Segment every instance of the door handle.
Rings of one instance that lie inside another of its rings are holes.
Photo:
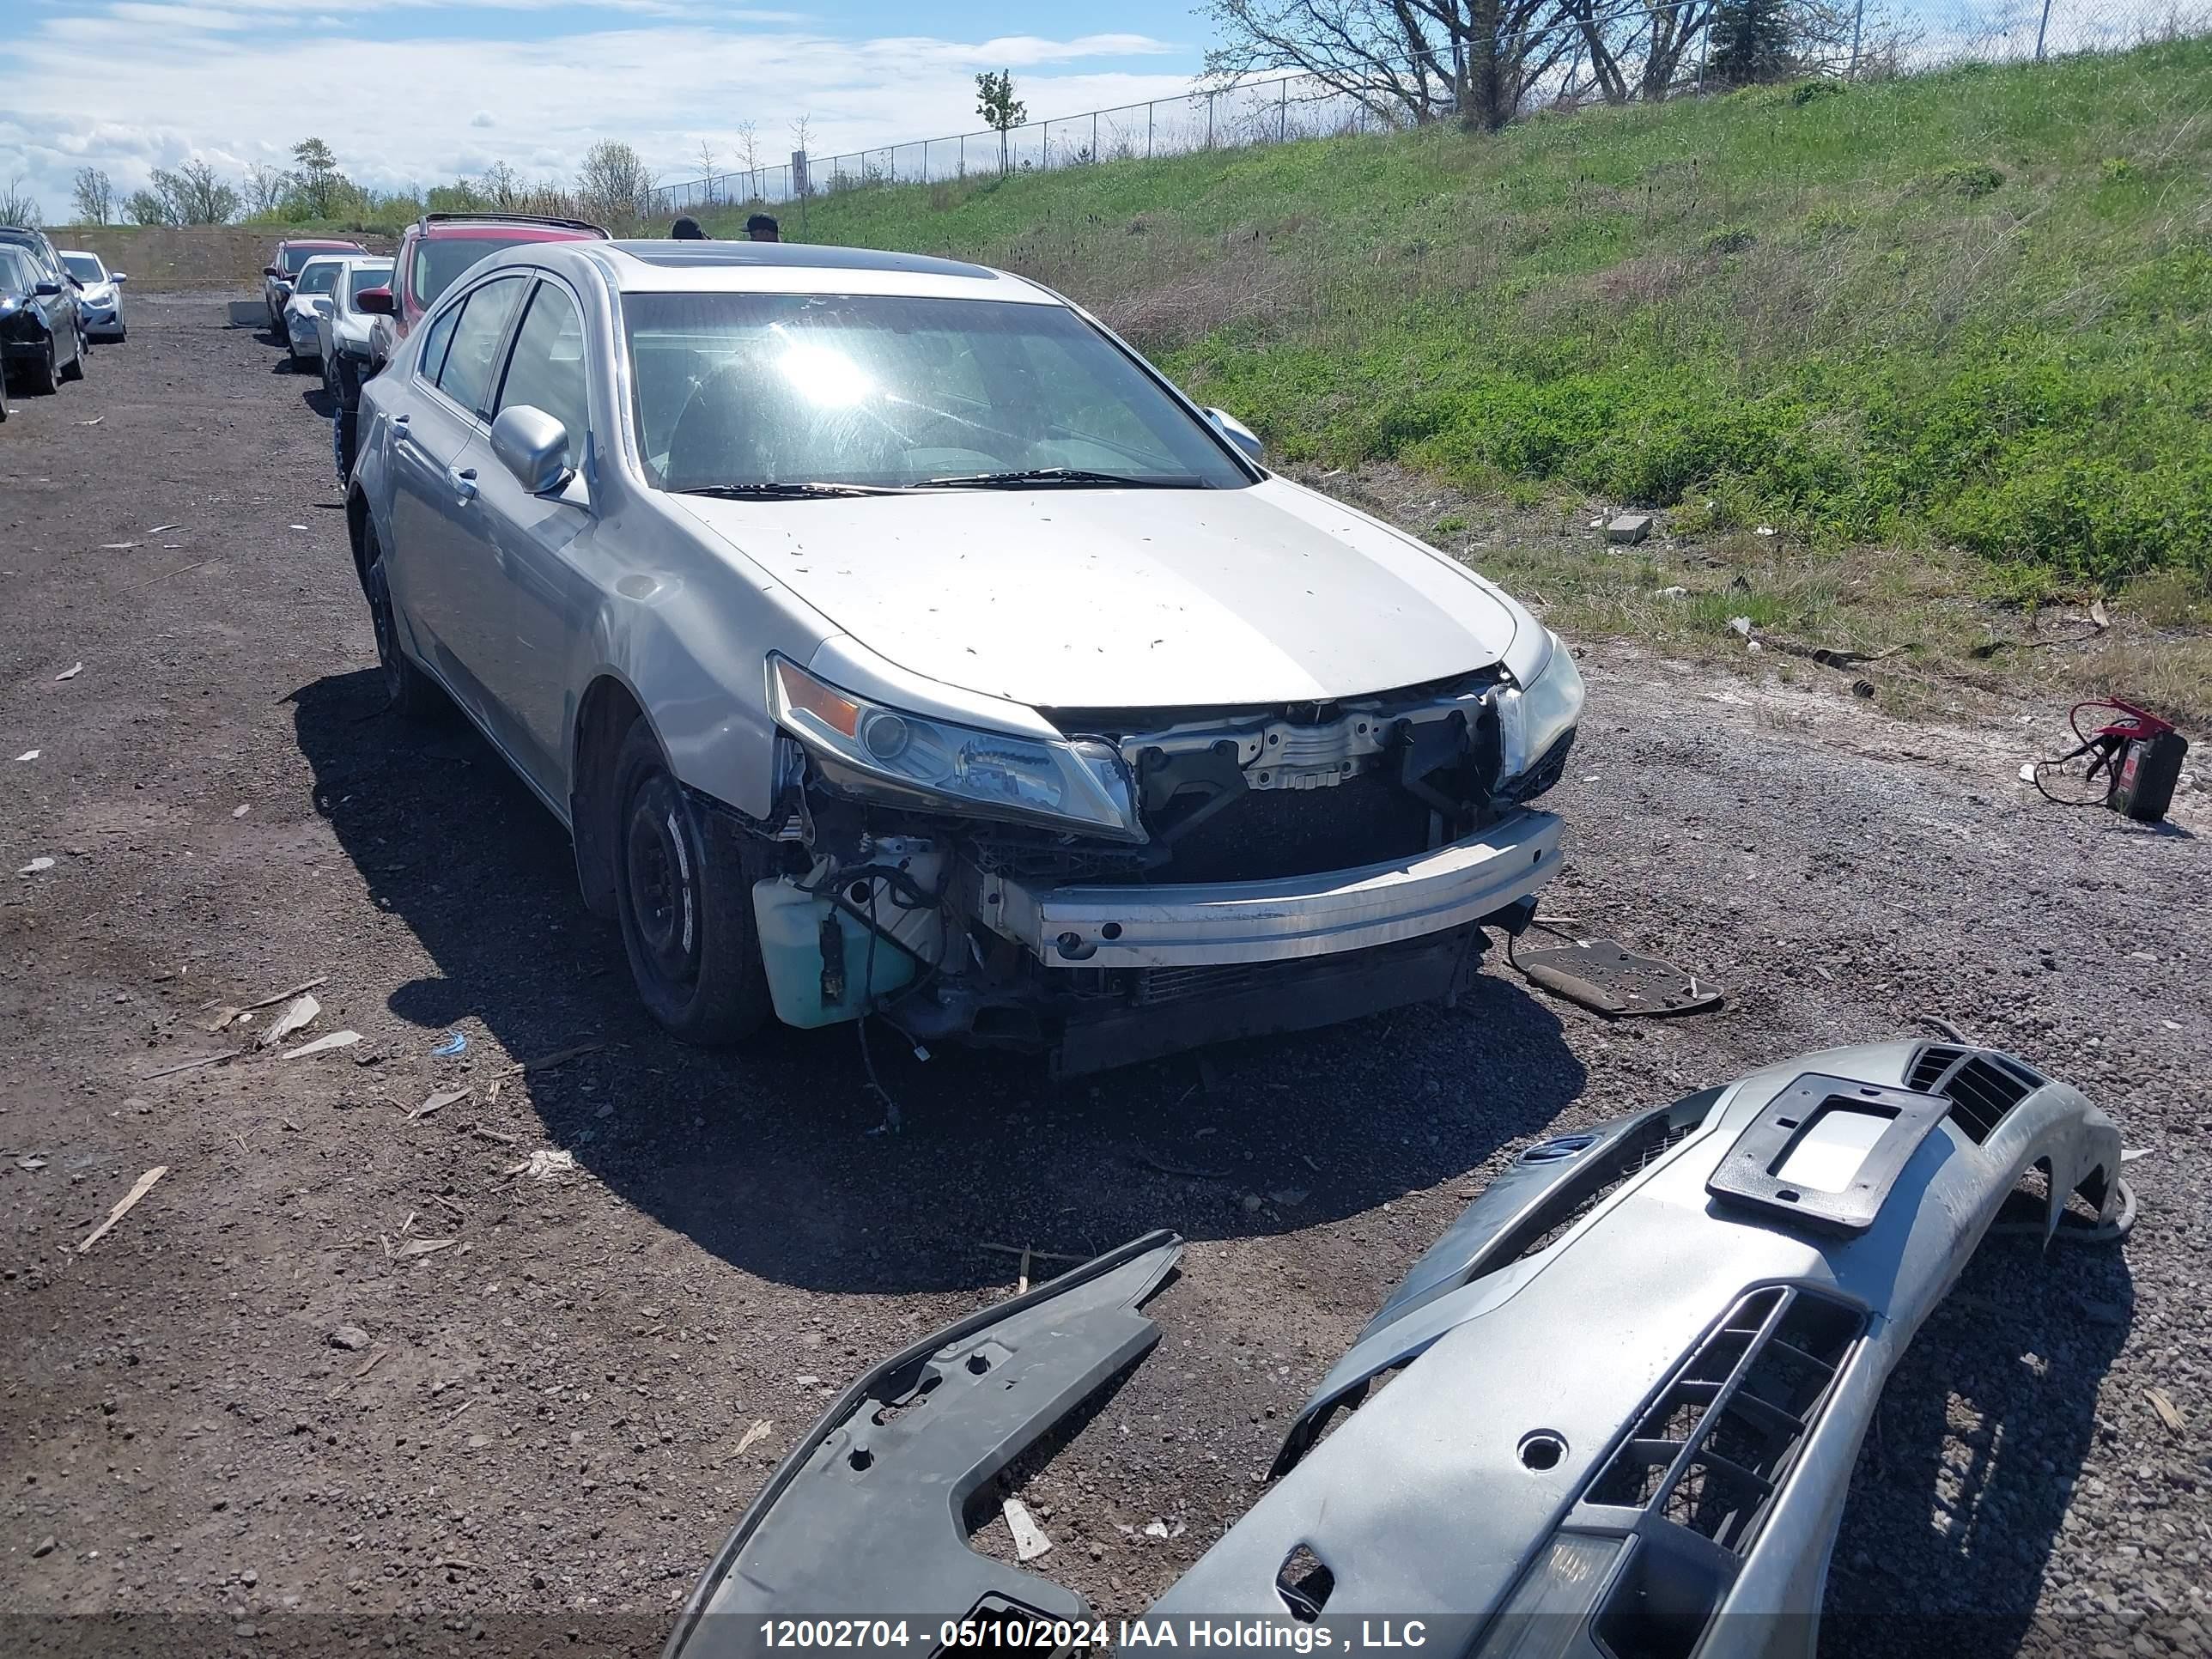
[[[477,491],[477,475],[475,468],[457,471],[449,469],[449,478],[459,501],[465,503],[474,499]]]

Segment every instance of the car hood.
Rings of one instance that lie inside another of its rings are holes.
[[[1503,659],[1517,629],[1534,626],[1518,605],[1463,567],[1363,515],[1280,480],[1243,489],[1153,489],[953,490],[837,500],[755,502],[671,495],[667,499],[872,652],[912,672],[965,690],[1045,708],[1129,708],[1303,702],[1395,689],[1484,669]]]

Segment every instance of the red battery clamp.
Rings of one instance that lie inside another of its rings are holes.
[[[2071,805],[2102,805],[2138,822],[2154,823],[2163,820],[2177,787],[2188,743],[2170,723],[2148,711],[2114,698],[2088,700],[2074,706],[2068,719],[2079,745],[2067,754],[2034,765],[2033,781],[2048,799]],[[2102,792],[2074,798],[2055,794],[2044,784],[2043,775],[2084,756],[2092,757],[2081,780],[2092,787],[2102,782]],[[2117,717],[2086,733],[2080,722],[2085,710],[2115,710]]]

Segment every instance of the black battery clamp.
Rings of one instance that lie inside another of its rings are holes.
[[[2078,745],[2065,755],[2034,763],[2028,774],[2040,793],[2056,803],[2071,805],[2103,805],[2137,822],[2155,823],[2164,819],[2177,787],[2189,744],[2168,720],[2116,698],[2100,698],[2076,703],[2068,717]],[[2077,797],[2055,793],[2045,782],[2045,773],[2057,771],[2084,756],[2089,762],[2080,779],[2089,789]],[[2115,717],[2086,732],[2081,723],[2085,711],[2110,710]]]

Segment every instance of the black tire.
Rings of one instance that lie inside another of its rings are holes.
[[[29,391],[42,395],[51,395],[58,390],[59,380],[57,366],[55,343],[50,335],[46,342],[42,356],[27,367],[26,384]]]
[[[76,335],[76,346],[69,363],[58,370],[58,380],[64,381],[82,381],[85,376],[84,358],[86,348],[85,337],[80,327]]]
[[[381,553],[373,526],[364,527],[368,562],[364,584],[389,708],[404,717],[415,720],[430,719],[444,712],[449,706],[441,689],[405,655],[401,647]]]
[[[735,826],[696,809],[676,781],[651,727],[641,719],[626,734],[616,763],[613,800],[617,911],[624,947],[641,998],[657,1021],[679,1040],[708,1047],[735,1044],[757,1033],[773,1016],[753,908],[752,885],[765,872],[765,860]]]

